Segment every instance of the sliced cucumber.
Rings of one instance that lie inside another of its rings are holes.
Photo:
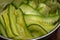
[[[39,5],[37,9],[38,9],[40,13],[47,16],[49,13],[50,9],[47,5],[43,3],[39,3]]]
[[[57,0],[48,0],[44,3],[51,8],[50,12],[56,12],[54,11],[58,9],[59,2],[58,4]]]
[[[4,21],[1,15],[0,16],[0,33],[5,37],[7,37],[5,26]]]
[[[30,24],[32,25],[28,26],[28,28],[31,32],[31,34],[35,37],[33,38],[37,37],[42,36],[46,34],[47,34],[47,30],[46,32],[40,25],[34,24]]]
[[[29,3],[30,6],[34,8],[37,8],[37,6],[35,2],[36,1],[32,1],[30,0]]]
[[[40,20],[40,22],[44,22],[49,24],[53,24],[55,22],[59,19],[59,16],[58,15],[52,16],[46,16],[48,17],[42,16],[38,16],[34,15],[36,16],[30,15],[26,15],[25,17],[32,20],[36,20],[36,21]]]
[[[14,0],[12,3],[14,6],[18,8],[21,4],[23,1],[24,0]]]
[[[1,36],[7,37],[6,32],[2,24],[0,22],[0,33],[3,35]]]
[[[6,11],[2,13],[2,16],[4,24],[3,24],[5,27],[8,37],[13,38],[14,36],[10,28],[9,22],[8,13],[8,8]]]
[[[29,2],[29,0],[23,0],[24,5],[25,4],[28,4]]]
[[[5,37],[7,37],[5,27],[2,25],[4,24],[1,14],[0,16],[0,33]],[[2,22],[3,22],[3,23],[2,24]]]
[[[56,20],[57,16],[53,17],[46,17],[48,18],[44,17],[34,16],[29,15],[31,16],[27,15],[25,16],[25,20],[27,24],[27,25],[34,24],[38,24],[42,26],[45,30],[49,32],[50,31],[54,28],[55,28],[55,26],[51,24],[56,21],[53,20]]]
[[[11,3],[17,8],[19,8],[19,6],[23,3],[27,4],[28,2],[28,0],[15,0]]]
[[[23,3],[20,7],[24,14],[36,15],[41,15],[38,11],[34,10],[31,6],[24,4]]]
[[[31,34],[29,32],[26,27],[26,25],[24,21],[24,17],[22,12],[19,8],[16,13],[17,13],[17,26],[21,39],[25,39],[32,38]]]
[[[16,11],[14,6],[10,5],[9,8],[8,12],[9,11],[8,15],[9,17],[10,26],[13,33],[17,36],[19,36],[19,33],[17,31],[16,24],[16,20],[15,11]]]

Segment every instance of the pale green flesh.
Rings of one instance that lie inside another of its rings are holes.
[[[41,26],[34,24],[30,25],[28,28],[31,32],[31,34],[35,37],[42,36],[47,33],[46,31],[41,28]]]
[[[40,13],[36,11],[31,7],[28,5],[24,4],[20,6],[20,7],[24,14],[35,15],[40,15]]]
[[[33,1],[29,1],[29,5],[33,7],[35,9],[37,6],[35,2]]]
[[[10,37],[11,38],[15,36],[12,33],[9,25],[9,19],[8,19],[8,8],[7,11],[2,16],[3,16],[4,22],[2,21],[2,23],[5,23],[3,24],[6,30],[8,37]],[[5,25],[4,24],[5,24]]]
[[[34,16],[25,16],[25,20],[27,24],[27,25],[34,24],[38,24],[42,26],[45,30],[49,32],[51,30],[54,28],[55,28],[55,26],[50,24],[51,23],[46,22],[45,23],[43,19],[40,18],[42,17]]]
[[[16,14],[17,18],[17,26],[20,36],[24,39],[31,37],[30,38],[32,37],[28,30],[27,31],[26,26],[24,22],[23,15],[23,14],[19,8],[16,12],[17,12],[17,16]]]
[[[0,33],[3,34],[1,35],[6,37],[9,38],[16,40],[27,40],[28,38],[28,40],[33,38],[37,38],[45,35],[52,31],[54,29],[55,29],[57,22],[55,25],[54,23],[59,19],[58,12],[59,11],[57,11],[52,14],[49,13],[49,9],[48,11],[45,5],[46,11],[43,7],[42,11],[41,9],[36,10],[35,8],[37,7],[34,2],[29,2],[31,3],[27,4],[27,0],[25,3],[22,4],[20,3],[24,1],[20,1],[20,2],[17,0],[15,0],[12,4],[8,5],[6,9],[1,13],[0,18],[1,23],[0,24]],[[43,16],[43,15],[47,15],[48,16]],[[42,5],[41,3],[40,7]],[[17,10],[16,8],[17,6]],[[4,0],[2,0],[2,1],[3,1]],[[21,4],[21,5],[20,6],[20,4]],[[35,5],[32,5],[33,4]],[[38,12],[38,10],[39,10],[39,11]],[[4,25],[1,25],[2,24]]]
[[[10,4],[9,10],[9,14],[8,14],[10,21],[9,19],[10,25],[12,30],[15,35],[19,35],[16,28],[16,23],[15,12],[15,7],[11,5]]]
[[[1,29],[0,33],[5,37],[7,37],[6,32],[5,34],[5,30],[1,24],[0,25],[0,31]]]

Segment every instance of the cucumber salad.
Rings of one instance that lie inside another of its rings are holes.
[[[43,36],[47,34],[52,31],[52,30],[56,28],[56,26],[59,24],[60,20],[60,16],[59,18],[60,12],[60,5],[58,1],[56,0],[0,0],[0,7],[2,10],[0,13],[0,35],[6,38],[17,40],[24,40],[36,38]],[[2,6],[6,5],[5,6],[5,7]]]

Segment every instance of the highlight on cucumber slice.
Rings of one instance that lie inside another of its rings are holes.
[[[46,16],[48,17],[43,16],[39,16],[33,15],[35,16],[31,15],[25,15],[26,20],[29,20],[27,21],[32,20],[33,21],[34,20],[38,21],[39,19],[40,22],[49,23],[47,24],[52,24],[59,19],[59,16],[58,15],[52,16]]]
[[[34,10],[31,6],[24,4],[23,3],[20,7],[24,14],[36,15],[41,15],[38,11]]]
[[[49,17],[48,18],[45,18],[46,17],[32,16],[32,15],[27,15],[25,16],[25,21],[26,21],[27,25],[30,25],[30,24],[38,24],[41,25],[44,29],[46,29],[48,32],[51,31],[56,26],[52,25],[53,22],[55,22],[53,21],[55,19],[52,17],[51,18]],[[55,18],[56,18],[56,17]],[[50,19],[49,18],[50,18]]]

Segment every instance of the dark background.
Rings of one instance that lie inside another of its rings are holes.
[[[60,26],[56,31],[49,36],[46,40],[60,40]],[[1,38],[0,38],[0,40],[5,40]]]

